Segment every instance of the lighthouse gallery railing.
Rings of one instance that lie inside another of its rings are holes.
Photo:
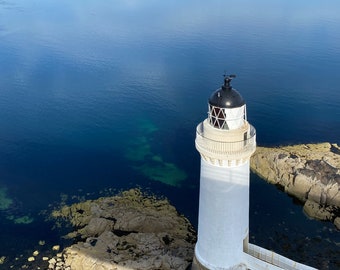
[[[195,142],[197,147],[205,152],[208,152],[214,155],[222,156],[229,155],[236,158],[238,156],[243,156],[248,153],[250,155],[255,151],[256,145],[256,129],[250,124],[250,129],[248,133],[247,132],[247,137],[240,141],[236,141],[226,142],[213,140],[204,136],[203,129],[203,125],[201,124],[197,126],[196,133],[196,140]]]

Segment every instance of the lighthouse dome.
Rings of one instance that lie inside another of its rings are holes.
[[[241,95],[237,91],[231,87],[230,82],[236,75],[230,75],[224,77],[224,84],[221,88],[217,90],[210,96],[209,101],[209,105],[208,120],[211,125],[216,128],[221,129],[228,130],[237,129],[243,126],[244,122],[246,119],[246,107],[245,102]]]
[[[210,96],[209,100],[209,104],[216,107],[223,108],[235,108],[243,106],[245,102],[243,98],[239,93],[239,92],[232,88],[230,84],[231,79],[236,76],[231,75],[229,76],[225,76],[224,83],[220,89],[218,89]]]

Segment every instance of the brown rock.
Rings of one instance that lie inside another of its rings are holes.
[[[297,174],[293,180],[293,181],[286,185],[285,187],[285,191],[290,194],[293,195],[299,199],[299,200],[304,201],[308,198],[310,190],[310,182],[309,178],[302,174]]]
[[[95,217],[90,219],[88,224],[82,229],[79,232],[86,237],[97,236],[106,231],[109,231],[113,229],[114,227],[114,222],[111,220],[104,218],[99,218]]]
[[[336,217],[334,220],[334,224],[339,231],[340,229],[340,217]]]
[[[81,269],[85,270],[90,269],[151,269],[186,269],[192,261],[196,236],[194,229],[186,218],[178,214],[175,208],[165,199],[158,200],[151,196],[145,196],[138,190],[134,189],[123,193],[119,196],[101,198],[95,201],[86,201],[83,208],[82,203],[64,208],[60,212],[56,211],[53,216],[70,219],[71,224],[83,224],[72,234],[79,236],[85,240],[66,248],[63,252],[64,264],[74,270]]]
[[[317,203],[309,200],[307,200],[303,208],[304,211],[307,215],[319,220],[328,221],[332,220],[333,218],[334,217],[329,208],[323,207]]]
[[[265,147],[258,147],[251,159],[251,167],[252,171],[271,183],[282,186],[286,192],[304,202],[308,200],[305,207],[305,212],[312,217],[320,219],[330,218],[322,211],[326,209],[332,213],[338,213],[340,206],[340,148],[337,144],[323,143],[318,144],[306,144],[271,148]],[[318,211],[312,206],[311,201],[322,207]]]

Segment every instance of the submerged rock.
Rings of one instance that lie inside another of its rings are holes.
[[[290,146],[285,146],[272,148],[264,147],[258,147],[251,159],[251,170],[269,182],[282,187],[289,194],[300,200],[304,205],[305,213],[314,218],[334,222],[340,213],[340,148],[337,144],[323,143],[318,144],[305,144]],[[337,222],[334,224],[340,229]]]
[[[186,269],[192,261],[196,239],[196,234],[190,222],[184,217],[178,214],[175,208],[166,200],[143,195],[139,189],[131,189],[118,196],[101,198],[97,200],[87,201],[69,206],[65,206],[61,209],[52,213],[54,218],[63,218],[71,222],[75,230],[66,237],[76,237],[79,241],[71,246],[64,249],[60,258],[50,261],[49,269],[56,269],[57,266],[61,269],[103,269]]]

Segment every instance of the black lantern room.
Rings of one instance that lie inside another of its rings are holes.
[[[224,84],[211,95],[208,102],[209,104],[209,111],[208,115],[209,123],[216,128],[221,129],[229,130],[238,128],[243,124],[246,119],[245,108],[245,102],[243,98],[230,84],[231,80],[237,76],[234,75],[224,75]]]

